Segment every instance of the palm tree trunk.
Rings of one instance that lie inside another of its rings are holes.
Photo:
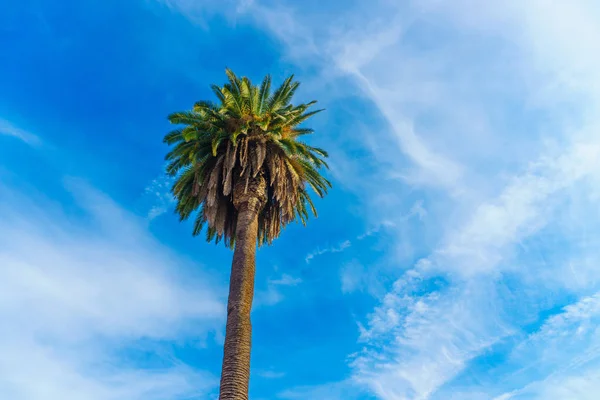
[[[258,230],[258,217],[262,203],[257,197],[251,197],[239,205],[236,233],[236,241],[232,265],[227,312],[226,334],[224,348],[224,355],[222,369],[219,400],[248,400],[248,393],[250,373],[251,325],[250,316],[254,292],[255,260]]]

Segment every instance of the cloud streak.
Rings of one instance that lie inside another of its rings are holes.
[[[0,134],[14,137],[21,140],[26,143],[33,146],[38,145],[42,142],[39,137],[25,130],[19,128],[12,124],[8,121],[4,119],[0,118]]]
[[[316,257],[324,254],[331,253],[338,253],[342,252],[351,246],[350,240],[345,240],[337,245],[321,249],[318,249],[308,254],[305,258],[305,263],[309,263]]]
[[[312,85],[325,99],[362,100],[348,114],[361,116],[344,129],[344,144],[336,147],[334,174],[363,199],[369,216],[401,226],[405,221],[401,206],[412,193],[427,199],[427,225],[405,236],[433,236],[432,244],[409,269],[399,261],[397,268],[405,272],[360,327],[360,349],[352,358],[350,383],[364,386],[382,400],[442,399],[456,397],[477,399],[546,398],[583,398],[597,389],[593,382],[600,362],[596,343],[594,295],[600,288],[596,265],[599,218],[596,204],[600,196],[600,119],[600,44],[587,38],[599,37],[600,10],[593,0],[579,0],[558,4],[542,0],[526,2],[512,0],[481,7],[475,0],[390,2],[385,0],[369,3],[347,2],[326,20],[308,4],[300,13],[291,3],[256,2],[244,10],[284,45],[288,59],[318,71]],[[283,398],[306,397],[308,392],[333,399],[347,396],[347,383],[336,383],[281,393]],[[307,255],[306,263],[323,253],[344,251],[351,243],[347,242]],[[481,360],[495,355],[509,360],[492,372]],[[357,148],[367,151],[372,164],[353,160]],[[568,348],[562,337],[578,337],[577,346]],[[556,317],[546,315],[576,299]],[[346,279],[346,290],[356,290],[356,282]],[[488,379],[492,373],[503,377],[503,381]],[[540,358],[539,365],[531,365],[529,358]]]
[[[368,386],[379,398],[387,400],[443,398],[452,394],[451,383],[481,355],[523,328],[509,315],[512,291],[545,292],[532,278],[544,272],[536,268],[520,270],[530,262],[518,247],[555,227],[571,194],[580,191],[589,196],[597,192],[599,150],[598,129],[600,53],[595,42],[580,40],[597,34],[598,11],[592,2],[583,0],[554,6],[543,1],[502,3],[473,14],[474,2],[466,0],[449,5],[442,2],[407,2],[398,8],[381,1],[372,6],[379,19],[352,29],[335,19],[325,27],[314,24],[319,18],[307,12],[301,15],[283,7],[277,9],[256,7],[254,11],[297,59],[310,55],[352,77],[364,96],[373,102],[391,129],[380,133],[377,141],[363,141],[385,168],[377,169],[378,180],[362,175],[363,180],[378,182],[374,186],[385,187],[381,177],[396,178],[421,189],[442,189],[428,210],[430,220],[437,220],[444,229],[438,246],[400,279],[368,319],[361,335],[365,348],[354,360],[354,379]],[[536,297],[512,312],[535,315],[541,311]],[[350,4],[340,15],[340,19],[361,15],[362,8]],[[403,192],[392,185],[388,194],[397,199],[395,208]],[[551,262],[546,267],[563,274],[563,266]],[[413,162],[411,168],[400,158],[399,152]],[[433,31],[437,34],[435,43],[426,36]],[[484,397],[490,388],[476,388]],[[503,278],[510,274],[512,281],[508,287]],[[492,54],[485,50],[493,46],[497,50]]]
[[[162,354],[160,343],[191,340],[207,339],[220,325],[224,309],[220,293],[175,266],[188,263],[158,244],[145,230],[142,221],[125,211],[104,195],[80,181],[70,179],[67,186],[85,213],[85,219],[64,211],[39,195],[29,193],[28,197],[7,187],[0,187],[0,195],[4,200],[0,208],[0,319],[7,328],[0,336],[0,350],[4,355],[0,363],[0,396],[17,400],[48,400],[74,398],[106,400],[184,398],[209,395],[217,380],[207,372],[197,371],[166,353],[160,364],[138,363],[127,355],[133,349],[151,354]]]
[[[175,206],[176,200],[172,194],[171,188],[175,180],[165,175],[155,179],[145,188],[144,193],[145,200],[147,200],[151,205],[147,213],[147,218],[151,221],[167,212]]]

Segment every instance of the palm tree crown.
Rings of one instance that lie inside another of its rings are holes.
[[[290,103],[299,84],[290,76],[271,94],[271,78],[267,75],[259,87],[252,84],[247,77],[239,78],[228,68],[227,73],[229,82],[222,86],[212,85],[212,89],[218,99],[218,103],[203,101],[196,103],[191,111],[173,113],[169,117],[170,123],[185,125],[166,135],[164,142],[175,147],[165,156],[168,161],[167,173],[176,178],[172,191],[177,201],[176,210],[182,221],[197,213],[192,232],[197,236],[207,224],[207,240],[224,241],[229,248],[234,246],[238,211],[234,203],[235,191],[247,192],[249,186],[259,178],[265,181],[264,205],[259,212],[258,244],[271,243],[288,223],[298,220],[305,224],[310,210],[316,217],[316,210],[307,190],[309,186],[322,198],[332,184],[318,172],[322,166],[326,167],[327,152],[300,141],[302,136],[313,133],[312,129],[298,127],[306,120],[322,110],[306,111],[317,102],[295,105]]]

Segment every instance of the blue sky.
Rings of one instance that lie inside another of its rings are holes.
[[[66,1],[28,0],[17,5],[6,1],[0,7],[0,295],[0,397],[21,400],[87,399],[92,400],[215,399],[221,360],[230,251],[190,236],[191,226],[177,222],[162,169],[167,115],[210,97],[209,83],[223,83],[225,66],[256,80],[270,72],[277,81],[294,72],[302,84],[297,100],[317,99],[328,110],[313,119],[314,142],[330,151],[334,191],[317,204],[321,215],[306,227],[290,226],[274,246],[258,251],[251,391],[253,400],[281,399],[368,400],[475,400],[596,399],[600,394],[600,208],[600,43],[600,8],[594,0],[477,2],[473,0],[287,2],[262,0],[106,0]]]

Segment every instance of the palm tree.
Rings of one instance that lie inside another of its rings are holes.
[[[211,86],[219,102],[200,101],[189,111],[172,113],[169,117],[170,122],[183,127],[165,135],[164,142],[173,147],[166,157],[168,161],[167,174],[176,178],[172,190],[176,200],[176,211],[182,221],[194,214],[193,234],[198,236],[206,225],[206,239],[217,243],[222,240],[230,248],[234,249],[228,301],[226,331],[219,400],[247,400],[250,370],[251,332],[250,316],[254,292],[255,258],[257,245],[271,244],[289,222],[298,220],[305,225],[310,212],[316,216],[316,210],[308,192],[308,186],[322,198],[331,186],[330,182],[318,173],[321,167],[327,167],[325,151],[300,141],[303,136],[314,132],[310,129],[298,126],[321,110],[307,111],[316,101],[297,105],[291,104],[292,98],[299,85],[290,75],[276,91],[271,92],[271,78],[267,75],[258,88],[247,77],[239,78],[227,68],[228,84]]]

